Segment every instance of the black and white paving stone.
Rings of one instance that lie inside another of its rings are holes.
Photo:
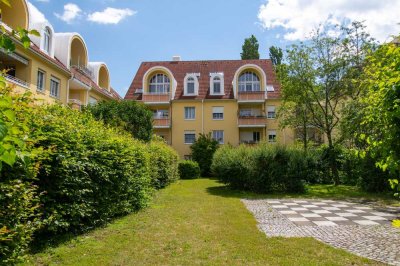
[[[254,215],[259,224],[259,228],[269,237],[281,236],[282,237],[312,237],[338,248],[342,248],[357,255],[394,265],[400,265],[400,229],[391,226],[391,220],[400,218],[400,209],[383,210],[378,210],[371,206],[349,201],[324,200],[306,199],[282,199],[260,200],[249,200],[243,199],[242,201],[246,206]]]

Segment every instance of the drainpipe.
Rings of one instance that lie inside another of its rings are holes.
[[[204,99],[202,99],[202,134],[204,134]]]

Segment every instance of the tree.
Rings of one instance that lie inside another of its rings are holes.
[[[89,106],[88,109],[97,119],[102,120],[107,124],[118,127],[120,127],[131,133],[135,138],[146,141],[150,141],[152,136],[153,128],[152,122],[153,118],[153,114],[147,107],[140,103],[133,101],[115,101],[101,102],[93,106]]]
[[[246,38],[242,47],[241,59],[243,60],[254,59],[258,59],[260,58],[259,51],[259,45],[258,41],[254,35],[253,36],[252,34],[250,38]]]
[[[280,47],[272,46],[269,49],[269,56],[272,61],[272,62],[275,67],[281,65],[282,63],[283,56],[283,52],[281,48]]]
[[[218,149],[219,145],[218,141],[214,140],[211,136],[211,133],[207,134],[200,134],[199,138],[195,141],[195,143],[191,145],[192,155],[193,160],[197,162],[199,164],[202,176],[208,176],[212,173],[210,173],[210,169],[215,151]]]
[[[394,43],[389,43],[381,46],[370,56],[367,59],[364,71],[364,82],[360,84],[362,90],[366,92],[358,101],[363,108],[359,110],[360,114],[360,122],[363,128],[368,128],[368,134],[361,132],[356,133],[357,138],[366,144],[365,151],[371,153],[378,161],[377,165],[385,171],[389,172],[391,176],[395,176],[399,181],[400,169],[400,144],[399,140],[400,136],[400,47]],[[398,182],[392,181],[393,188],[399,190]]]
[[[334,135],[340,125],[342,113],[351,98],[357,97],[356,85],[354,87],[354,78],[357,78],[355,68],[362,67],[362,60],[369,51],[368,45],[360,45],[356,38],[367,35],[363,33],[363,28],[361,23],[353,23],[347,28],[343,27],[333,29],[340,33],[334,37],[330,34],[331,30],[328,27],[326,31],[318,31],[314,32],[309,42],[297,45],[293,45],[287,52],[286,60],[287,64],[284,69],[284,73],[279,73],[281,80],[285,105],[291,102],[299,109],[307,112],[307,116],[303,115],[308,120],[307,125],[315,128],[321,132],[326,136],[328,144],[328,157],[332,178],[336,186],[339,184],[339,177],[337,161],[335,149],[336,142]],[[297,126],[298,118],[292,126]],[[366,43],[370,41],[368,38],[364,38]],[[357,31],[359,34],[352,34]],[[358,44],[356,47],[352,44]]]

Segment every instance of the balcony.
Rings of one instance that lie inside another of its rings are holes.
[[[69,99],[69,102],[68,102],[71,108],[77,110],[81,110],[82,102],[80,100],[76,99]]]
[[[265,91],[239,91],[238,96],[238,102],[241,103],[261,103],[265,101]]]
[[[85,66],[79,65],[72,65],[71,67],[80,71],[84,74],[92,79],[94,79],[94,77],[93,73],[90,69]]]
[[[262,127],[262,128],[266,127],[267,119],[265,116],[239,116],[238,121],[238,127],[243,128],[247,128]]]
[[[26,89],[29,89],[29,83],[28,83],[13,76],[6,74],[5,75],[6,80],[18,86],[22,87]]]
[[[167,93],[143,93],[142,97],[142,101],[147,104],[169,104],[170,102],[170,95],[167,91]]]
[[[167,118],[163,117],[164,118],[154,118],[153,123],[153,127],[157,129],[158,128],[170,128],[171,122],[170,124],[170,120],[167,116]]]

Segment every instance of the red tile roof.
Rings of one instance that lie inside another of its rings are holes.
[[[233,81],[235,73],[241,66],[248,64],[253,64],[262,68],[266,74],[268,86],[272,85],[275,89],[274,92],[267,92],[267,98],[280,98],[280,85],[276,78],[276,75],[271,60],[267,59],[261,59],[259,60],[218,60],[196,61],[170,61],[148,62],[143,62],[140,66],[134,78],[128,91],[125,96],[125,99],[141,99],[141,94],[135,94],[137,89],[142,89],[142,83],[143,77],[147,70],[156,66],[160,66],[168,68],[172,73],[177,82],[177,86],[175,95],[175,99],[234,99],[232,80]],[[224,74],[225,96],[214,96],[210,95],[209,88],[210,87],[209,74],[216,72],[223,72]],[[187,73],[200,73],[199,82],[199,96],[183,96],[184,86],[183,88],[184,79]]]
[[[31,43],[31,49],[33,50],[49,61],[53,63],[63,70],[69,73],[71,71],[56,57],[52,58],[52,57],[42,51],[38,46],[33,43]]]

